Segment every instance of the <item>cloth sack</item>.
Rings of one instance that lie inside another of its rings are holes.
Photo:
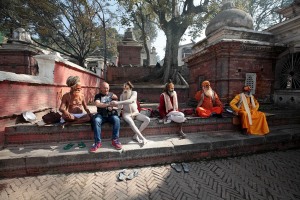
[[[43,116],[42,117],[43,121],[47,124],[59,123],[61,118],[61,114],[57,112],[50,111],[50,112],[46,114]]]
[[[186,121],[186,119],[184,113],[177,111],[172,111],[167,114],[168,119],[169,119],[177,123],[182,123]]]

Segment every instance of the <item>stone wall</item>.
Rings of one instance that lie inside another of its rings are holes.
[[[19,74],[0,71],[0,91],[1,89],[0,100],[1,109],[0,116],[0,148],[3,143],[4,127],[15,124],[23,112],[27,111],[31,111],[37,114],[47,109],[59,107],[60,103],[60,97],[65,93],[69,91],[69,87],[66,86],[66,80],[70,75],[74,76],[76,75],[80,77],[83,90],[82,91],[84,94],[87,102],[93,102],[94,95],[99,92],[99,88],[101,79],[98,75],[82,68],[75,64],[67,61],[58,56],[52,55],[39,55],[34,58],[37,60],[39,71],[40,72],[38,76],[34,76],[25,74]]]
[[[159,103],[160,94],[163,92],[164,86],[163,84],[157,85],[159,84],[144,84],[142,85],[134,84],[134,91],[137,91],[138,95],[138,100],[142,102],[149,103]],[[177,93],[179,103],[187,103],[189,98],[189,88],[186,86],[175,85],[175,89]],[[123,84],[118,84],[116,85],[110,85],[110,90],[119,96],[120,96],[122,92]]]

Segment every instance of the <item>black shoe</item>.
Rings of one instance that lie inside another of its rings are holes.
[[[241,132],[242,135],[248,135],[247,130],[248,129],[242,129]]]

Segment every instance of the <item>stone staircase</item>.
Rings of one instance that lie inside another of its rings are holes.
[[[24,123],[6,127],[5,136],[5,148],[0,151],[0,178],[37,175],[48,173],[64,173],[84,171],[104,170],[160,164],[183,161],[187,162],[202,159],[207,159],[230,156],[234,156],[265,151],[281,149],[298,148],[300,143],[300,112],[293,110],[273,110],[268,116],[268,121],[271,132],[265,136],[247,136],[240,133],[239,127],[232,124],[232,115],[224,113],[223,118],[210,118],[206,119],[192,116],[188,116],[188,121],[183,124],[183,131],[188,134],[186,139],[180,139],[177,134],[179,127],[177,123],[164,124],[159,122],[158,118],[151,118],[150,125],[143,131],[143,135],[150,141],[146,145],[142,147],[131,139],[133,133],[128,125],[123,121],[121,121],[120,139],[123,145],[123,150],[115,150],[111,145],[110,137],[112,127],[108,124],[103,124],[103,147],[95,153],[89,153],[89,149],[93,142],[93,133],[89,124],[75,125],[63,128],[58,125],[53,125],[39,126],[28,123]],[[75,144],[71,149],[65,150],[62,148],[69,143]],[[79,142],[84,142],[87,146],[83,148],[77,147]],[[139,127],[140,122],[136,122]]]

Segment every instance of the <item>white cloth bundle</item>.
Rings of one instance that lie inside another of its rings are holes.
[[[168,119],[169,119],[177,123],[182,123],[186,121],[186,119],[184,113],[177,111],[172,111],[167,114]]]

